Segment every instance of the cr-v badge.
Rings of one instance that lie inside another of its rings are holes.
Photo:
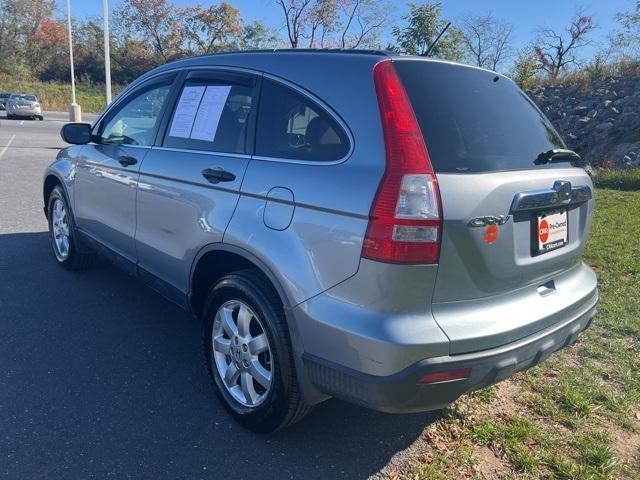
[[[506,223],[510,219],[510,215],[500,215],[498,216],[487,216],[477,217],[472,219],[468,222],[468,226],[473,227],[482,227],[490,225],[502,225]]]

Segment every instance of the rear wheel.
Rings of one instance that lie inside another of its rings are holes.
[[[292,350],[282,304],[270,285],[251,269],[225,276],[213,286],[209,294],[203,314],[203,342],[208,368],[216,388],[216,393],[229,413],[245,427],[256,432],[265,433],[291,425],[305,416],[311,409],[300,397],[294,366]]]
[[[37,117],[39,119],[37,120],[43,121],[43,116],[41,115]]]
[[[47,212],[50,239],[54,255],[58,263],[67,270],[83,270],[90,266],[93,260],[94,254],[84,247],[77,237],[74,227],[74,220],[62,187],[58,185],[52,191],[49,197]]]

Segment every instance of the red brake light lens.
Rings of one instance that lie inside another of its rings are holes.
[[[432,167],[424,140],[409,99],[392,63],[389,59],[379,63],[374,68],[374,79],[380,112],[385,143],[386,163],[385,172],[372,207],[369,224],[363,248],[363,256],[369,259],[394,263],[431,264],[438,262],[440,247],[441,227],[440,198],[437,180]]]

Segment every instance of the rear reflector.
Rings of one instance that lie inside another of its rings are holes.
[[[460,369],[452,370],[448,371],[434,372],[423,375],[419,380],[418,383],[423,384],[428,384],[444,382],[464,379],[468,378],[472,368],[462,368]]]
[[[385,144],[386,168],[371,209],[370,219],[363,247],[363,257],[374,260],[395,263],[418,264],[433,264],[438,262],[441,236],[441,214],[439,190],[423,137],[407,95],[391,61],[379,62],[374,69],[374,79],[380,112]]]

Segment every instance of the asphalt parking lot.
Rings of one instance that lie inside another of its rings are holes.
[[[201,351],[199,322],[103,260],[90,271],[80,274],[67,272],[57,266],[50,251],[42,207],[41,181],[44,168],[64,145],[58,134],[66,115],[45,113],[45,121],[6,120],[0,111],[0,478],[21,479],[147,478],[151,479],[250,478],[354,479],[382,475],[420,443],[424,427],[436,417],[432,414],[397,416],[375,413],[333,399],[319,406],[305,421],[289,429],[266,437],[250,433],[232,422],[214,396]]]

